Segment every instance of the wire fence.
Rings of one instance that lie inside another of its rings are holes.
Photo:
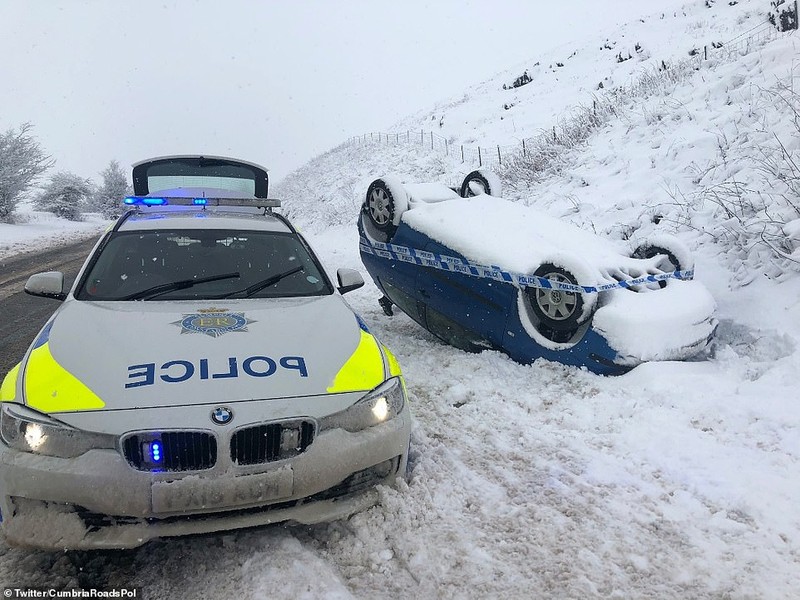
[[[522,139],[519,143],[488,146],[457,144],[436,132],[423,130],[387,133],[383,132],[372,132],[353,137],[346,141],[343,145],[383,144],[388,145],[411,144],[429,148],[447,156],[451,156],[468,166],[491,167],[505,164],[516,158],[525,158],[540,149],[544,138],[549,138],[556,144],[562,141],[563,133],[554,125],[551,131],[545,131],[534,137]],[[697,68],[705,61],[711,59],[720,59],[725,60],[746,54],[770,41],[777,39],[782,34],[771,21],[767,20],[724,43],[715,42],[702,48],[694,48],[689,53],[691,61],[696,61]],[[797,0],[794,3],[795,27],[797,23]],[[662,62],[665,71],[668,67],[666,63]],[[593,108],[597,110],[597,98]]]

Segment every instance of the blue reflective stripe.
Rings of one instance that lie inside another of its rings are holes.
[[[34,350],[42,346],[48,342],[50,333],[55,319],[53,319],[45,325],[35,342],[32,349]]]
[[[569,292],[593,294],[614,289],[623,289],[648,283],[655,283],[669,279],[691,280],[694,274],[693,270],[677,271],[666,273],[652,274],[622,281],[602,283],[597,286],[583,286],[547,279],[542,277],[503,270],[497,266],[487,266],[471,262],[466,259],[437,254],[412,248],[374,241],[360,237],[360,250],[364,253],[392,260],[396,260],[444,271],[461,273],[466,275],[511,283],[524,287],[555,289]]]

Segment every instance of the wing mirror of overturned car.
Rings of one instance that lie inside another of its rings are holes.
[[[25,285],[24,290],[27,294],[60,300],[64,300],[67,296],[64,292],[64,274],[61,272],[54,271],[35,274],[29,277]]]
[[[345,268],[341,268],[337,270],[338,287],[338,291],[342,294],[355,290],[363,286],[364,282],[363,278],[359,272],[353,269]]]

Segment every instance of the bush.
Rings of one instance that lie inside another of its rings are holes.
[[[783,120],[789,127],[771,125],[759,131],[765,139],[757,144],[746,144],[747,130],[733,144],[727,139],[720,143],[720,160],[727,171],[737,172],[738,179],[730,175],[685,196],[677,189],[670,193],[674,202],[665,218],[682,228],[699,229],[703,235],[710,236],[723,251],[734,272],[734,283],[747,285],[758,272],[778,281],[800,270],[800,159],[800,95],[791,88],[791,83],[778,83],[774,88],[758,92],[752,112],[754,119],[766,121],[765,110],[788,117]],[[707,169],[698,170],[696,178],[698,183],[710,178],[721,165],[713,162]],[[693,216],[711,210],[710,225],[697,226]]]
[[[798,29],[798,16],[795,9],[797,5],[790,3],[784,8],[779,8],[786,4],[785,0],[772,0],[770,4],[773,10],[768,13],[768,18],[771,24],[776,27],[779,31],[784,32]]]
[[[81,221],[81,209],[92,195],[92,186],[91,181],[68,172],[59,172],[52,176],[49,182],[35,199],[36,207],[72,221]]]

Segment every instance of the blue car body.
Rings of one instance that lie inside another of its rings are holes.
[[[528,333],[517,308],[519,288],[512,283],[431,268],[378,255],[368,249],[373,242],[385,242],[447,256],[465,259],[462,255],[401,222],[389,240],[386,234],[376,229],[362,211],[358,224],[361,240],[361,259],[376,285],[389,300],[423,327],[442,340],[456,347],[469,351],[492,349],[504,352],[515,361],[526,364],[540,358],[585,368],[601,375],[618,375],[629,371],[633,365],[617,362],[617,352],[611,348],[606,338],[587,324],[579,341],[562,349],[547,348],[539,343]]]

